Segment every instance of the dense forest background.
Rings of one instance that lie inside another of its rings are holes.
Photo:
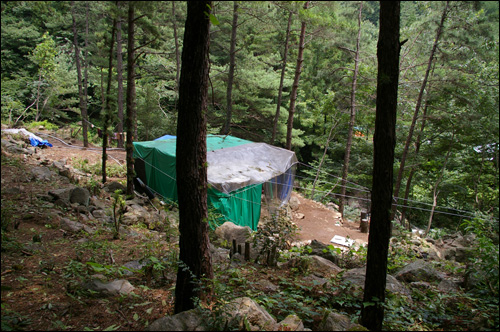
[[[343,204],[342,196],[351,199],[345,210],[355,206],[367,209],[372,174],[377,65],[376,48],[378,36],[379,2],[326,1],[300,2],[271,1],[243,2],[215,1],[213,7],[210,47],[208,134],[226,134],[285,147],[288,139],[300,162],[296,185],[311,198]],[[60,126],[71,125],[85,128],[77,133],[93,144],[102,144],[98,131],[106,127],[112,133],[125,131],[127,116],[132,122],[135,141],[151,140],[166,134],[176,134],[178,86],[186,7],[185,1],[137,2],[134,20],[134,50],[130,53],[130,23],[124,3],[99,1],[2,1],[1,123],[19,127],[27,123],[44,121]],[[398,201],[396,216],[417,226],[456,229],[464,218],[499,219],[499,95],[498,2],[482,1],[476,2],[406,1],[401,4],[401,54],[395,173],[397,178],[395,196],[408,199]],[[127,76],[134,67],[135,99],[128,90]],[[135,105],[131,115],[125,102]]]

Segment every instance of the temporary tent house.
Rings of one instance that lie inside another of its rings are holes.
[[[207,135],[208,191],[208,203],[226,219],[238,225],[251,227],[255,231],[260,217],[262,192],[264,192],[266,203],[272,213],[288,201],[292,190],[297,160],[294,152],[263,143],[256,143],[231,136]],[[134,157],[137,176],[151,189],[165,198],[177,202],[176,171],[176,137],[165,135],[154,141],[134,142]]]

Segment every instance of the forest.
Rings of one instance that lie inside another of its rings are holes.
[[[208,103],[206,113],[208,134],[230,135],[256,142],[263,142],[294,151],[299,161],[295,189],[307,197],[323,203],[336,203],[345,218],[355,218],[361,211],[370,212],[377,91],[377,50],[380,4],[376,1],[213,1],[210,18]],[[177,132],[182,47],[187,11],[186,2],[170,1],[133,2],[135,11],[131,17],[127,1],[2,1],[1,64],[1,122],[12,129],[41,124],[58,128],[69,127],[75,136],[86,144],[130,149],[129,141],[146,141]],[[457,231],[467,219],[492,228],[498,239],[499,201],[499,4],[491,1],[402,1],[400,20],[400,55],[394,172],[394,202],[391,214],[396,223],[436,235]]]
[[[376,48],[378,29],[378,2],[312,2],[306,10],[301,2],[223,2],[214,2],[213,13],[218,25],[213,25],[210,34],[210,77],[207,132],[211,134],[228,134],[253,141],[270,143],[294,150],[302,163],[309,166],[299,167],[301,186],[314,199],[344,204],[343,196],[364,207],[369,195],[364,189],[371,188],[372,156],[376,91]],[[498,83],[498,4],[493,2],[424,2],[402,2],[401,15],[401,39],[406,40],[401,49],[395,172],[395,195],[398,217],[424,229],[431,219],[434,226],[454,229],[466,215],[498,219],[498,144],[499,140]],[[20,127],[23,123],[46,121],[59,126],[72,124],[82,126],[85,140],[103,145],[97,134],[107,120],[110,134],[124,131],[126,114],[125,105],[127,70],[127,14],[118,2],[20,2],[2,2],[2,123]],[[135,85],[134,140],[142,141],[176,133],[177,103],[185,2],[138,2],[135,38]],[[299,79],[294,85],[302,22],[305,26]]]

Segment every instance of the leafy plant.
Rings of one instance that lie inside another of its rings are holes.
[[[283,207],[276,214],[269,217],[265,217],[259,224],[258,229],[254,237],[254,247],[260,249],[255,261],[257,262],[261,261],[263,264],[271,266],[276,266],[278,260],[279,252],[290,248],[290,244],[295,237],[298,227],[294,224],[293,224],[290,217],[286,215],[286,211]]]
[[[119,238],[119,233],[120,227],[125,209],[125,201],[121,193],[121,190],[116,190],[113,195],[113,205],[112,203],[113,211],[113,222],[114,227],[113,232],[113,236],[114,240]]]

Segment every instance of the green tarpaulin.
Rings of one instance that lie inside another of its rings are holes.
[[[275,180],[284,173],[288,172],[297,161],[294,152],[261,143],[256,143],[231,136],[207,135],[208,189],[208,205],[221,215],[220,222],[229,221],[242,226],[247,226],[256,231],[260,216],[261,204],[262,184],[271,179]],[[134,152],[133,156],[136,161],[136,171],[141,180],[157,193],[169,200],[177,201],[176,174],[176,138],[142,142],[134,142]],[[279,185],[286,191],[286,195],[280,195],[288,200],[293,182],[293,177],[288,183]],[[138,161],[142,164],[139,168]]]

